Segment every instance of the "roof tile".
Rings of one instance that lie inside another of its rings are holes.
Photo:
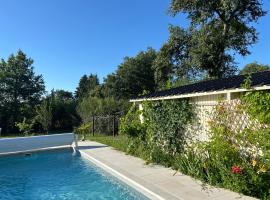
[[[144,95],[134,98],[131,100],[153,98],[177,95],[189,94],[201,92],[210,92],[231,89],[241,88],[241,86],[247,76],[248,75],[236,75],[238,76],[233,76],[228,78],[224,78],[212,80],[204,81],[188,85],[178,87],[170,89]],[[258,86],[269,85],[270,87],[270,71],[266,71],[264,72],[260,72],[251,74],[251,86],[253,87]]]

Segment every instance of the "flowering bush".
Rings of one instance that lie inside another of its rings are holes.
[[[241,167],[236,165],[232,166],[232,170],[231,168],[232,173],[236,174],[240,174],[241,172]]]
[[[248,112],[253,119],[257,119],[258,120],[262,123],[266,124],[270,124],[270,105],[269,107],[270,101],[270,92],[258,91],[250,91],[252,92],[247,92],[242,98],[242,100],[245,104],[245,111]]]
[[[264,199],[270,199],[270,188],[269,184],[270,176],[270,131],[269,124],[260,124],[263,122],[268,122],[268,117],[264,118],[260,114],[260,120],[256,121],[255,114],[250,114],[247,110],[247,106],[252,106],[252,101],[245,100],[240,101],[232,106],[223,102],[218,105],[212,114],[213,118],[208,122],[211,130],[211,137],[210,141],[204,142],[199,142],[192,145],[185,146],[185,125],[191,121],[193,117],[192,109],[188,101],[184,102],[177,101],[173,102],[167,101],[152,103],[146,103],[144,106],[144,125],[140,124],[139,119],[140,112],[134,108],[123,122],[122,129],[130,138],[127,151],[132,154],[143,158],[150,162],[154,162],[168,166],[180,171],[183,173],[199,179],[207,183],[225,188],[248,195]],[[266,111],[270,110],[270,101],[265,102],[264,98],[263,106]],[[236,118],[246,118],[248,123],[238,124]],[[136,113],[136,118],[129,117]],[[255,113],[255,109],[251,112]]]
[[[258,197],[262,199],[270,199],[270,189],[269,185],[270,175],[270,165],[269,158],[266,153],[262,156],[255,159],[249,156],[244,157],[240,149],[235,146],[229,140],[223,139],[230,134],[227,134],[223,129],[219,129],[219,134],[215,134],[211,141],[197,144],[188,149],[176,156],[177,160],[174,167],[180,171],[208,183],[222,187],[251,196]],[[270,134],[270,129],[268,133]]]
[[[213,113],[213,118],[209,123],[212,135],[210,141],[195,144],[192,148],[188,149],[178,157],[178,166],[179,170],[189,175],[193,176],[211,184],[221,186],[237,192],[263,199],[270,199],[270,187],[269,183],[270,177],[270,128],[266,125],[261,125],[256,122],[250,121],[240,126],[235,123],[237,116],[245,116],[245,104],[234,104],[233,109],[230,105],[223,102],[217,106]],[[246,120],[256,120],[247,116]],[[268,106],[270,107],[270,101]]]

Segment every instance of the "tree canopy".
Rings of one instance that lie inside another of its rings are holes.
[[[52,112],[51,99],[49,98],[44,100],[43,100],[41,104],[36,107],[36,111],[37,115],[36,114],[35,120],[41,124],[46,133],[48,133],[50,127],[52,123]]]
[[[19,50],[16,55],[11,55],[6,62],[3,58],[0,63],[0,99],[1,127],[3,127],[5,132],[7,131],[12,132],[16,130],[15,123],[23,120],[23,117],[32,117],[34,114],[34,109],[35,105],[39,103],[41,97],[44,93],[45,89],[43,77],[34,73],[33,60],[27,57],[26,54]]]
[[[155,82],[158,88],[164,88],[168,80],[177,85],[186,83],[194,79],[196,73],[196,69],[195,69],[190,65],[191,59],[189,52],[191,48],[191,33],[179,27],[175,26],[170,26],[169,29],[170,34],[169,38],[163,45],[160,49],[155,60],[153,65],[154,71]]]
[[[241,72],[238,74],[245,75],[243,74],[248,74],[258,72],[266,71],[270,70],[270,65],[260,64],[256,63],[258,62],[255,62],[245,65],[243,69],[239,71]]]
[[[91,115],[109,115],[113,113],[126,110],[127,100],[138,95],[186,84],[203,79],[227,77],[233,75],[239,70],[235,59],[235,54],[245,56],[250,54],[249,47],[258,41],[258,34],[253,24],[266,14],[260,0],[211,0],[207,1],[201,0],[170,0],[169,13],[174,16],[180,13],[187,17],[189,24],[187,28],[169,25],[169,36],[158,51],[150,47],[143,51],[139,51],[135,56],[124,57],[123,61],[117,67],[115,71],[107,75],[101,83],[96,74],[83,75],[80,79],[74,95],[72,92],[61,90],[52,90],[46,97],[43,76],[35,74],[32,59],[27,57],[25,53],[19,50],[16,55],[11,55],[7,60],[1,59],[0,64],[0,126],[4,132],[18,132],[18,128],[23,132],[40,130],[63,131],[69,131],[78,126],[80,122],[87,123]],[[247,65],[241,70],[239,74],[247,74],[270,69],[270,65],[263,65],[255,62]]]
[[[89,96],[93,97],[106,98],[111,97],[117,99],[128,99],[134,96],[141,94],[145,91],[151,92],[155,91],[156,86],[154,76],[154,72],[153,63],[156,58],[156,52],[153,48],[149,48],[145,51],[139,52],[136,56],[132,57],[125,57],[122,62],[117,68],[115,72],[107,75],[102,84],[100,84],[96,75],[89,75],[91,76],[84,75],[80,80],[79,85],[76,91],[76,97],[80,99],[86,98]]]
[[[192,65],[197,67],[202,70],[206,71],[210,77],[219,78],[226,76],[229,76],[235,73],[236,69],[234,58],[234,54],[237,53],[243,56],[250,54],[248,47],[256,42],[258,38],[256,30],[253,26],[253,23],[258,21],[258,19],[266,14],[262,7],[261,1],[257,0],[237,0],[233,1],[229,0],[211,0],[207,1],[201,0],[171,0],[170,13],[175,16],[179,13],[185,13],[190,21],[190,25],[189,29],[192,33],[191,48],[189,53],[192,58]]]
[[[156,57],[156,51],[149,47],[146,51],[139,52],[135,57],[126,57],[123,62],[119,65],[115,75],[115,81],[114,83],[116,88],[114,96],[119,99],[127,99],[133,97],[131,96],[136,96],[143,93],[143,91],[153,92],[155,89],[155,83],[154,76],[153,63]],[[106,82],[105,83],[105,87],[107,87]]]
[[[51,130],[56,131],[72,131],[74,127],[78,126],[80,121],[80,119],[76,111],[77,103],[76,99],[75,98],[71,92],[63,90],[52,90],[50,94],[42,101],[50,101],[51,103],[52,120],[53,122],[51,126]]]
[[[79,82],[79,85],[76,90],[75,94],[76,98],[81,99],[88,96],[92,92],[96,89],[95,88],[99,85],[99,80],[97,76],[98,75],[90,74],[89,76],[85,75],[82,76]]]

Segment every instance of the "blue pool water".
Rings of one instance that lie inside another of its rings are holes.
[[[59,150],[55,151],[51,151],[35,153],[30,156],[20,155],[5,157],[0,157],[0,200],[106,200],[144,200],[148,199],[133,189],[114,178],[77,154],[74,156],[71,150]]]

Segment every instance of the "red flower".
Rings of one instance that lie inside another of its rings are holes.
[[[234,167],[233,165],[231,169],[232,173],[236,174],[240,174],[241,173],[241,169],[240,166],[234,165]]]

